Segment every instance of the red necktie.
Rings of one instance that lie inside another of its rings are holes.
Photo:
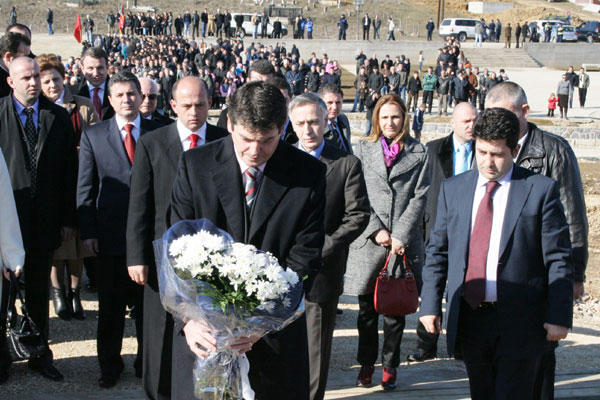
[[[94,88],[93,89],[93,104],[99,118],[102,119],[102,102],[99,96],[99,94],[100,88],[96,87]]]
[[[499,184],[495,181],[491,181],[486,184],[486,192],[479,205],[470,239],[468,265],[465,280],[463,296],[466,302],[474,309],[478,307],[485,298],[486,274],[487,257],[489,248],[493,216],[493,202],[492,195]]]
[[[124,128],[127,133],[124,140],[124,144],[126,151],[126,152],[131,163],[132,164],[133,164],[136,145],[132,132],[134,125],[129,123],[124,126]]]
[[[191,149],[196,148],[199,137],[199,135],[193,133],[189,135],[188,138],[191,142],[189,149]]]

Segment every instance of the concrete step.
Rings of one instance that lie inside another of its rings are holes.
[[[512,68],[516,67],[523,68],[536,68],[540,66],[523,48],[516,49],[516,48],[507,49],[501,48],[462,48],[467,58],[474,66],[478,66],[481,68],[497,67]]]

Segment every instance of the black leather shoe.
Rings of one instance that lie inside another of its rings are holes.
[[[85,320],[85,313],[83,307],[81,303],[80,294],[80,288],[75,289],[69,289],[68,301],[72,308],[73,312],[73,318],[80,320]]]
[[[86,285],[86,290],[89,292],[93,293],[97,292],[97,288],[95,283],[90,281],[88,281],[88,283]]]
[[[115,386],[119,378],[115,378],[106,376],[102,376],[98,381],[99,386],[102,388],[107,388],[105,389],[111,388]]]
[[[71,320],[71,311],[68,305],[67,300],[65,293],[64,287],[57,288],[51,287],[52,298],[54,307],[56,313],[61,319],[66,320]]]
[[[339,308],[336,309],[336,313],[337,315],[341,315],[343,314],[343,310]]]
[[[60,382],[64,380],[64,376],[60,372],[51,362],[33,363],[28,363],[29,368],[38,372],[44,377],[51,380],[56,382]]]
[[[427,351],[422,349],[418,349],[417,352],[408,355],[407,360],[410,362],[421,362],[432,359],[436,358],[437,354],[437,350]]]

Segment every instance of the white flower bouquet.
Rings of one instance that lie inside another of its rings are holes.
[[[217,228],[207,218],[194,221],[180,221],[164,233],[162,240],[154,241],[161,300],[166,310],[182,321],[197,320],[218,333],[218,351],[205,359],[197,358],[194,367],[194,393],[198,399],[253,399],[253,393],[249,387],[247,375],[249,368],[247,358],[229,348],[238,338],[254,336],[262,337],[268,333],[280,330],[302,315],[302,283],[295,271],[283,269],[274,255],[258,250],[253,246],[235,242],[229,234]]]

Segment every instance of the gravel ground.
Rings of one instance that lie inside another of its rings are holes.
[[[28,369],[25,362],[16,363],[10,368],[10,380],[1,387],[2,394],[7,396],[19,393],[24,396],[36,393],[55,394],[75,392],[97,392],[98,388],[99,369],[96,356],[96,321],[98,307],[95,294],[83,291],[82,295],[87,317],[85,321],[63,321],[56,317],[51,302],[50,345],[54,353],[55,364],[65,376],[65,381],[60,383],[50,382]],[[574,304],[574,328],[557,350],[557,370],[561,372],[570,371],[599,373],[600,368],[600,162],[580,161],[580,166],[585,190],[590,232],[590,258],[587,271],[586,294]],[[356,328],[358,306],[356,297],[344,296],[340,300],[340,306],[345,312],[338,317],[331,359],[331,368],[343,371],[359,370],[355,360],[358,338]],[[133,320],[127,318],[122,352],[126,367],[118,384],[112,392],[140,389],[140,380],[134,377],[133,363],[136,349]],[[411,365],[402,361],[398,375],[408,368],[422,370],[425,377],[429,368],[441,367],[465,371],[462,362],[441,358],[429,362]],[[401,351],[401,360],[405,360],[408,353],[416,348],[416,316],[408,316]],[[439,340],[439,357],[446,357],[445,336]]]

